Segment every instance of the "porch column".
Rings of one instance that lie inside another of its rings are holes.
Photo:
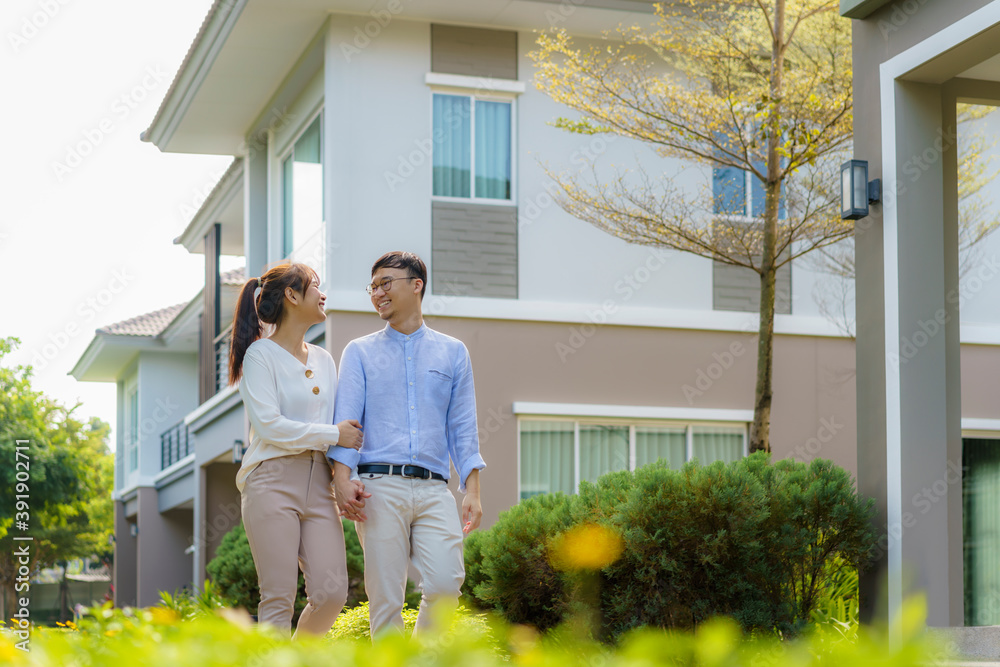
[[[858,407],[885,411],[886,536],[889,617],[894,618],[907,592],[926,591],[929,626],[963,625],[960,355],[958,297],[957,170],[954,101],[938,85],[892,80],[882,82],[882,124],[885,197],[883,215],[884,340],[862,339],[864,327],[860,318],[874,315],[869,308],[859,310],[859,348],[864,345],[866,358],[878,357],[875,345],[882,345],[885,377],[884,405]],[[860,452],[869,444],[859,439],[859,471],[865,471]],[[866,287],[859,282],[859,296]]]
[[[258,133],[256,141],[251,144],[251,149],[244,159],[244,185],[243,189],[244,203],[244,246],[246,258],[246,278],[259,277],[268,261],[268,164],[268,147],[265,133]]]

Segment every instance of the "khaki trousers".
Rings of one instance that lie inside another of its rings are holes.
[[[331,628],[346,600],[348,587],[344,534],[333,494],[331,469],[323,452],[309,451],[299,454],[264,460],[247,478],[242,494],[242,515],[258,578],[261,596],[257,620],[290,632],[299,570],[303,572],[308,603],[299,618],[296,633],[324,634]]]
[[[356,525],[364,553],[366,592],[369,598],[370,626],[372,638],[383,629],[404,630],[402,616],[408,567],[411,563],[419,574],[422,596],[415,632],[427,631],[432,622],[427,608],[434,602],[456,607],[464,577],[463,538],[455,499],[446,482],[367,473],[360,476],[371,496],[366,501],[367,520]]]

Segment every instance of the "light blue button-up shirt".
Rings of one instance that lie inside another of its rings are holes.
[[[340,364],[334,423],[356,418],[362,425],[365,440],[360,451],[338,446],[330,446],[327,456],[354,469],[357,465],[375,463],[420,466],[450,478],[449,457],[459,475],[461,491],[465,492],[465,481],[472,470],[484,468],[485,463],[480,454],[472,367],[467,349],[461,341],[423,326],[408,336],[387,325],[383,330],[351,341],[344,350]]]

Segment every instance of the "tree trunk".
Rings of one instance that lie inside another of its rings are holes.
[[[67,568],[68,564],[64,563],[63,566],[63,571],[59,589],[60,593],[59,597],[60,603],[59,620],[62,624],[69,620],[68,596],[68,587]]]
[[[776,251],[777,227],[781,193],[780,134],[781,106],[783,91],[783,64],[784,48],[785,0],[775,0],[771,66],[770,105],[767,122],[767,179],[765,185],[766,198],[763,225],[763,246],[761,272],[760,313],[758,336],[758,358],[755,394],[754,422],[751,429],[750,452],[761,451],[770,452],[770,419],[772,396],[773,354],[773,339],[777,255]]]
[[[772,393],[773,353],[773,329],[775,306],[776,272],[773,268],[773,261],[768,262],[768,252],[765,248],[765,267],[769,264],[772,268],[768,271],[764,271],[761,276],[760,309],[758,339],[757,371],[755,392],[754,419],[750,436],[750,452],[762,451],[771,452],[769,435]],[[773,257],[774,242],[772,235],[771,256]]]

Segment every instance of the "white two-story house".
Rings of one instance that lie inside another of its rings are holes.
[[[364,290],[374,260],[388,250],[413,250],[429,265],[429,283],[423,309],[429,326],[463,340],[471,353],[477,388],[486,526],[523,497],[553,491],[574,492],[580,481],[663,458],[678,466],[688,460],[731,460],[746,455],[754,392],[757,276],[685,254],[629,245],[567,215],[555,202],[543,165],[584,170],[594,163],[659,160],[646,148],[623,139],[573,136],[548,124],[566,111],[532,85],[533,31],[559,25],[585,38],[622,23],[651,23],[653,3],[639,0],[479,0],[220,0],[215,2],[143,139],[164,151],[231,155],[235,161],[177,242],[205,257],[206,289],[189,304],[102,329],[73,373],[81,380],[116,381],[119,388],[119,471],[116,477],[116,592],[119,603],[151,604],[159,590],[200,583],[222,535],[239,521],[239,497],[233,481],[248,427],[237,390],[224,382],[227,329],[240,280],[283,258],[307,262],[319,270],[327,296],[327,322],[310,332],[310,341],[326,346],[336,360],[347,341],[383,327]],[[827,458],[855,472],[857,439],[854,342],[823,317],[812,293],[820,276],[797,263],[782,275],[776,328],[772,444],[775,457]],[[1000,418],[1000,408],[974,398],[988,380],[971,367],[969,416]],[[245,274],[221,276],[218,262],[223,255],[245,257]],[[708,169],[692,186],[712,188],[721,178]],[[755,187],[740,189],[750,216]],[[999,355],[994,343],[974,353]]]

